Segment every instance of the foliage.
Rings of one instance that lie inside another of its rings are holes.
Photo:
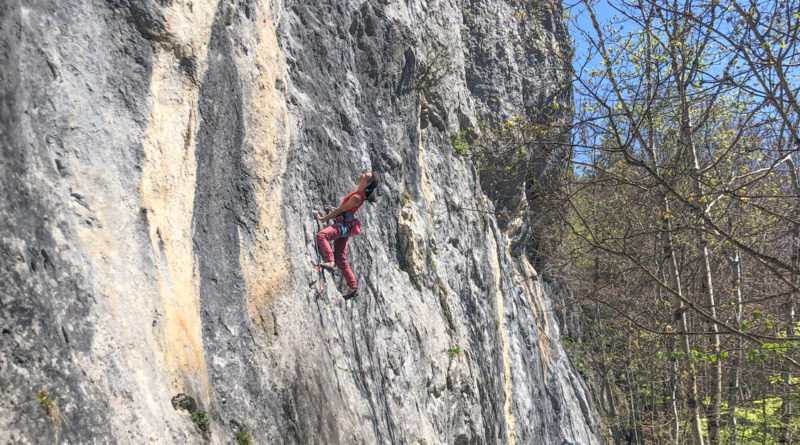
[[[468,150],[467,135],[465,130],[461,130],[451,135],[450,139],[453,149],[460,155],[466,154]]]
[[[67,422],[66,418],[62,416],[56,400],[51,397],[46,390],[42,390],[37,393],[37,398],[40,405],[51,421],[56,431],[56,435],[59,435],[62,423],[66,423],[69,427],[69,422]]]
[[[545,281],[566,283],[573,293],[564,302],[581,317],[580,329],[565,332],[564,341],[574,365],[605,402],[601,407],[615,436],[636,443],[798,441],[797,385],[793,383],[800,368],[800,333],[795,315],[800,289],[800,183],[797,159],[800,143],[796,122],[800,119],[800,17],[798,0],[753,3],[692,1],[680,5],[663,0],[609,1],[617,16],[602,21],[595,12],[596,2],[585,0],[568,13],[569,19],[590,25],[576,28],[574,75],[577,99],[569,149],[565,157],[563,120],[558,117],[564,103],[554,98],[548,109],[481,128],[481,137],[469,147],[486,191],[495,199],[501,218],[532,215],[531,224],[547,227],[535,241],[536,256],[546,256]],[[570,162],[569,168],[546,168]]]
[[[405,207],[408,202],[412,201],[412,196],[406,191],[404,191],[403,194],[403,199],[401,205],[401,207]]]
[[[581,2],[591,27],[577,32],[589,49],[576,61],[575,79],[579,98],[573,134],[573,172],[565,188],[547,191],[562,223],[554,227],[549,255],[553,272],[568,277],[581,313],[585,315],[584,331],[569,335],[582,338],[568,347],[574,363],[590,368],[591,385],[613,388],[612,409],[607,414],[619,434],[637,442],[679,441],[688,436],[714,443],[736,440],[743,444],[758,429],[760,440],[786,440],[798,434],[788,426],[798,419],[789,402],[794,389],[790,372],[798,372],[798,347],[793,316],[800,280],[797,252],[800,241],[800,196],[796,164],[798,110],[793,101],[799,87],[786,81],[798,75],[800,18],[777,12],[798,7],[767,1],[758,11],[741,9],[736,2],[722,8],[718,2],[690,2],[680,11],[664,0],[611,1],[620,14],[604,23],[596,16],[593,2]],[[772,403],[755,418],[750,414]]]
[[[193,423],[198,426],[198,427],[205,435],[209,430],[210,419],[208,417],[206,412],[202,410],[197,410],[192,413],[190,417]]]
[[[55,402],[48,394],[44,389],[37,394],[37,397],[41,406],[46,410],[48,410]]]
[[[445,48],[436,48],[430,50],[423,56],[417,60],[415,72],[415,84],[418,92],[426,96],[431,96],[434,89],[438,87],[451,70],[452,54]]]
[[[238,444],[241,445],[249,445],[253,444],[251,435],[245,430],[241,429],[236,432],[236,439]]]
[[[737,443],[745,445],[775,445],[780,443],[780,439],[776,433],[784,426],[781,421],[781,414],[782,400],[779,396],[770,398],[753,400],[744,406],[737,406],[735,410],[740,423],[737,433]],[[800,432],[800,418],[796,417],[788,425],[794,437]],[[723,430],[721,438],[723,443],[732,443],[732,438],[728,430]],[[723,409],[728,410],[727,404],[723,404]],[[704,423],[704,431],[708,428]]]

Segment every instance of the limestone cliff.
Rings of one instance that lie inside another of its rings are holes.
[[[542,292],[534,270],[499,227],[473,166],[452,149],[451,135],[490,119],[499,121],[570,96],[557,86],[565,81],[553,54],[566,38],[558,3],[515,1],[271,1],[110,0],[106,2],[10,0],[0,5],[0,130],[2,137],[0,223],[0,443],[231,443],[247,434],[257,443],[591,444],[602,441],[584,387],[566,359],[547,295]],[[313,237],[318,227],[310,213],[343,198],[363,170],[380,177],[379,200],[361,208],[362,233],[350,240],[349,257],[359,281],[360,297],[344,302],[340,276],[328,281],[328,300],[318,292]]]

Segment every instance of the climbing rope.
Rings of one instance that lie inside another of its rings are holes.
[[[298,131],[301,148],[300,162],[302,166],[303,176],[305,183],[305,190],[310,190],[309,177],[307,163],[307,159],[308,146],[306,138],[299,115],[296,117],[297,131]],[[319,284],[318,295],[323,297],[328,309],[333,310],[328,294],[327,287],[327,281],[324,272],[320,266],[321,262],[321,257],[315,235],[314,238],[314,247],[317,260],[315,266],[318,273],[318,280]],[[312,199],[310,193],[306,193],[308,201],[308,207],[312,209],[315,207]],[[312,210],[311,215],[317,222],[317,233],[321,230],[321,223],[316,218]]]
[[[328,292],[327,279],[325,275],[325,271],[321,266],[322,260],[317,243],[316,236],[314,236],[314,245],[317,261],[316,266],[319,276],[320,287],[319,294],[323,299],[329,310],[333,313],[334,309],[331,304]],[[297,116],[297,129],[300,136],[301,152],[301,162],[303,170],[303,176],[306,182],[305,190],[310,190],[309,183],[309,177],[307,165],[308,163],[307,158],[308,146],[305,134],[299,116]],[[350,361],[345,347],[346,343],[340,329],[336,315],[334,313],[332,317],[341,345],[342,351],[348,366],[347,371],[355,375],[355,371]],[[309,193],[306,193],[309,207],[313,209],[314,204]],[[317,222],[316,226],[318,233],[322,228],[321,221],[315,219]]]
[[[315,269],[317,270],[318,274],[319,294],[322,295],[329,309],[332,309],[328,296],[327,287],[327,280],[322,267],[321,266],[322,261],[317,240],[315,235],[314,241],[316,256],[317,260],[315,264]],[[321,223],[318,219],[317,222],[317,232],[322,231]]]
[[[347,372],[352,375],[355,384],[363,399],[367,401],[372,408],[372,422],[376,440],[381,440],[381,435],[379,430],[375,413],[375,409],[371,399],[367,394],[366,389],[353,366],[346,348],[346,343],[338,322],[336,314],[334,309],[330,302],[327,285],[327,279],[325,275],[325,271],[320,265],[322,261],[316,239],[314,235],[314,245],[317,261],[315,266],[319,275],[319,290],[318,295],[322,296],[327,308],[330,310],[336,331],[341,345],[342,353],[346,362],[347,368],[343,368],[337,365],[334,358],[334,365],[340,370]],[[306,137],[299,115],[296,118],[298,135],[300,135],[301,155],[300,155],[303,173],[306,183],[305,190],[310,190],[309,184],[308,163],[307,158],[310,154]],[[314,209],[314,204],[309,193],[305,193],[308,198],[308,208]],[[322,228],[321,222],[315,218],[318,233]]]

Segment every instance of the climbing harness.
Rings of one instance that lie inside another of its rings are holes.
[[[360,231],[361,225],[359,220],[355,218],[353,214],[347,213],[342,213],[335,221],[335,225],[339,226],[341,230],[341,234],[340,238],[344,238],[350,236],[357,235]],[[352,222],[352,229],[348,230],[346,222]],[[349,236],[347,232],[351,232]]]
[[[347,227],[344,222],[345,219],[349,219],[346,217],[349,216],[351,220],[354,216],[344,213],[341,216],[344,218],[339,222],[335,223],[340,227],[341,233],[340,237],[344,239],[347,235],[347,231],[348,233]],[[337,220],[339,219],[338,217]]]

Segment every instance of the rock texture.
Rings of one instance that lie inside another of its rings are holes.
[[[555,55],[566,37],[558,4],[491,1],[272,2],[248,1],[10,1],[0,4],[0,134],[3,140],[0,164],[0,388],[0,443],[231,443],[245,430],[258,443],[592,444],[602,441],[585,389],[566,358],[548,298],[519,246],[525,240],[496,219],[473,166],[452,149],[451,134],[571,100]],[[359,280],[360,297],[346,302],[340,296],[346,287],[338,273],[328,276],[327,293],[318,292],[313,235],[320,228],[310,214],[324,203],[337,204],[364,170],[380,177],[379,200],[358,210],[363,232],[350,240],[348,257]]]

